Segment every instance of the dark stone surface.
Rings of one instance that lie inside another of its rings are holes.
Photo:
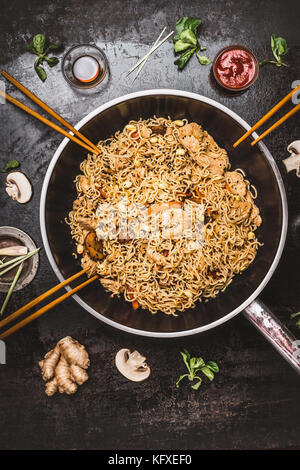
[[[7,365],[0,365],[0,449],[225,449],[299,449],[300,426],[299,405],[299,378],[252,326],[240,315],[228,323],[201,335],[177,340],[155,340],[127,335],[109,328],[85,312],[71,299],[7,340]],[[235,111],[252,124],[290,90],[292,82],[300,78],[299,1],[189,1],[102,1],[56,0],[52,2],[1,0],[1,65],[74,124],[98,105],[110,99],[135,90],[163,87],[177,88],[196,92],[217,100]],[[179,73],[174,65],[171,41],[165,44],[155,53],[133,85],[132,78],[126,78],[126,72],[148,49],[164,26],[170,31],[181,15],[202,16],[201,40],[207,47],[207,55],[212,58],[221,47],[231,43],[242,43],[254,49],[260,59],[271,56],[269,37],[272,32],[285,37],[291,49],[288,58],[289,68],[266,66],[261,72],[256,84],[245,93],[238,95],[227,95],[216,86],[210,74],[210,67],[201,67],[194,57],[184,71]],[[45,171],[62,137],[9,104],[0,106],[1,126],[1,168],[10,157],[20,160],[22,169],[31,179],[35,190],[33,200],[23,207],[11,201],[4,192],[5,175],[0,176],[0,225],[13,225],[25,230],[41,246],[38,209],[40,192]],[[43,32],[54,41],[63,41],[66,50],[76,43],[85,42],[94,43],[105,50],[110,63],[111,79],[107,88],[101,93],[83,97],[71,89],[64,80],[59,66],[48,70],[48,79],[43,85],[32,69],[33,56],[25,52],[26,43],[38,32]],[[285,178],[289,204],[289,233],[284,253],[278,269],[262,295],[262,299],[299,338],[299,332],[289,318],[291,313],[300,310],[298,259],[300,255],[300,182],[294,173]],[[58,395],[47,398],[37,364],[43,355],[64,335],[71,335],[87,346],[91,359],[90,380],[72,397]],[[197,392],[184,385],[177,391],[173,385],[184,369],[179,353],[181,347],[220,363],[221,371],[212,384],[204,383]],[[139,385],[126,381],[113,366],[114,355],[120,347],[136,348],[145,354],[152,369],[151,379]],[[14,295],[7,312],[11,312],[57,282],[42,249],[38,274],[32,285]],[[278,162],[287,156],[286,145],[300,138],[299,114],[264,140]],[[7,91],[22,100],[23,96],[8,84]]]

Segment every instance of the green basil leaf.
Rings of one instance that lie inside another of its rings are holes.
[[[179,384],[182,379],[187,376],[189,375],[187,374],[183,374],[185,375],[181,375],[176,383],[176,388],[179,388]]]
[[[46,41],[46,37],[42,34],[38,34],[34,36],[33,41],[33,45],[35,49],[39,55],[42,55],[44,51]]]
[[[197,40],[196,36],[192,30],[188,29],[187,29],[183,31],[182,32],[180,35],[180,40],[193,46],[196,46],[197,44]]]
[[[185,66],[193,54],[195,52],[196,48],[194,48],[187,50],[188,51],[182,53],[178,59],[174,62],[175,66],[176,64],[181,71]]]
[[[193,390],[198,390],[202,382],[202,379],[201,378],[197,378],[199,379],[197,383],[193,385],[191,385],[191,388],[195,389]]]
[[[58,65],[59,59],[56,57],[52,57],[50,58],[46,56],[44,58],[47,62],[50,67],[52,67],[56,65],[57,63]]]
[[[201,65],[208,65],[212,62],[211,61],[208,57],[204,56],[200,56],[197,51],[196,55]]]
[[[286,39],[279,37],[277,38],[276,39],[277,51],[279,56],[286,55],[289,49],[287,45]]]
[[[214,372],[218,373],[219,371],[219,367],[217,363],[212,361],[208,361],[206,364],[207,368],[208,367]]]
[[[181,52],[191,47],[191,44],[183,42],[184,41],[179,40],[175,42],[174,47],[174,51],[177,52]]]
[[[188,361],[190,361],[191,357],[190,354],[187,349],[185,349],[184,347],[183,352],[186,356]]]
[[[6,166],[5,171],[7,172],[13,169],[15,169],[19,167],[20,165],[19,161],[15,160],[8,160],[6,164]]]
[[[200,49],[200,51],[205,51],[207,49],[206,46],[201,46]]]
[[[300,315],[300,312],[295,313],[291,314],[290,318],[292,319],[295,318]]]
[[[41,59],[37,58],[34,63],[34,68],[36,72],[40,79],[44,82],[46,80],[47,76],[47,75],[43,67],[38,64],[40,64],[40,60]]]
[[[179,34],[181,34],[183,30],[188,29],[190,29],[196,36],[197,29],[199,25],[200,25],[202,21],[200,18],[190,17],[181,17],[176,23],[176,29]]]
[[[45,52],[45,55],[47,55],[50,51],[59,49],[61,46],[61,44],[50,44],[47,48]]]
[[[33,54],[38,55],[38,54],[34,47],[32,42],[28,44],[27,44],[26,48],[28,52],[31,52]]]
[[[198,369],[204,366],[205,364],[204,360],[201,357],[195,358],[196,357],[192,358],[190,362],[192,367],[195,369]],[[192,365],[193,362],[193,367]]]
[[[275,49],[275,42],[276,38],[275,34],[271,34],[271,46],[272,50]]]
[[[205,366],[201,368],[201,370],[209,379],[211,382],[214,378],[214,374],[211,370],[211,369],[206,366]]]
[[[186,366],[189,371],[191,371],[189,363],[189,353],[188,355],[184,352],[180,352],[181,355]]]

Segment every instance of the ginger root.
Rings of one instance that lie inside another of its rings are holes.
[[[88,380],[88,375],[85,369],[89,367],[90,363],[88,354],[84,346],[69,336],[67,336],[58,342],[54,349],[53,349],[46,354],[43,360],[39,362],[43,379],[46,383],[45,393],[49,396],[54,395],[58,390],[60,393],[73,394],[77,391],[79,385],[81,385]]]

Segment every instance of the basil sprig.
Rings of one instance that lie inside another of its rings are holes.
[[[205,46],[201,48],[196,36],[198,27],[202,21],[200,18],[188,17],[182,17],[176,22],[176,26],[177,34],[173,37],[174,45],[174,49],[175,53],[181,53],[180,57],[174,62],[175,66],[176,64],[181,71],[195,52],[198,59],[201,65],[207,65],[211,63],[210,59],[205,56],[200,56],[198,53],[199,49],[201,51],[206,50]]]
[[[299,316],[300,317],[300,312],[298,312],[293,314],[289,317],[292,319],[293,319]],[[300,318],[296,321],[296,325],[300,330]]]
[[[42,65],[45,60],[51,68],[52,67],[59,63],[59,59],[56,57],[48,57],[49,52],[60,48],[62,46],[59,44],[49,44],[47,47],[47,43],[45,35],[41,34],[36,34],[33,39],[32,42],[27,45],[27,50],[31,53],[38,56],[37,57],[34,62],[34,68],[37,74],[42,81],[46,81],[47,76],[46,72]]]
[[[190,382],[197,381],[191,386],[195,391],[199,388],[202,382],[202,378],[198,374],[199,372],[203,373],[211,382],[214,378],[214,374],[219,372],[219,368],[217,363],[209,360],[206,364],[201,357],[191,357],[189,352],[185,349],[180,353],[186,366],[189,373],[181,375],[176,383],[176,388],[178,388],[180,383],[183,378],[187,377]]]
[[[270,60],[266,59],[260,62],[259,65],[262,66],[268,63],[274,64],[279,67],[282,66],[288,66],[288,64],[284,62],[283,63],[282,57],[288,53],[289,49],[287,45],[287,43],[285,39],[281,37],[276,37],[276,35],[272,33],[271,38],[271,47],[275,60]]]
[[[19,167],[20,165],[19,161],[15,160],[8,160],[6,164],[6,166],[4,170],[0,170],[1,174],[2,173],[8,172]]]

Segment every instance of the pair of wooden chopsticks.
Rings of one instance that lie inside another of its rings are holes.
[[[0,341],[6,338],[26,325],[42,315],[61,302],[89,284],[99,277],[95,275],[71,290],[64,294],[38,310],[10,328],[4,332],[0,334]],[[30,302],[7,317],[0,322],[0,329],[13,321],[43,300],[47,298],[58,290],[70,283],[77,278],[88,271],[89,268],[86,268],[81,271],[75,274],[69,278],[55,286]]]
[[[288,94],[276,105],[263,117],[248,131],[239,139],[233,144],[233,147],[236,147],[242,142],[253,132],[257,129],[279,110],[287,101],[291,99],[294,93],[298,90],[300,90],[300,85],[295,88]],[[253,146],[263,138],[279,126],[300,109],[300,104],[298,104],[290,111],[259,136],[255,140],[251,142],[251,146]]]
[[[13,77],[3,70],[2,75],[33,101],[46,111],[53,117],[71,131],[75,134],[73,135],[61,128],[49,120],[11,96],[1,90],[0,91],[0,95],[18,107],[50,127],[92,153],[99,154],[99,150],[90,140],[77,130],[63,118],[58,114],[54,110],[41,100],[33,93],[24,86]]]

